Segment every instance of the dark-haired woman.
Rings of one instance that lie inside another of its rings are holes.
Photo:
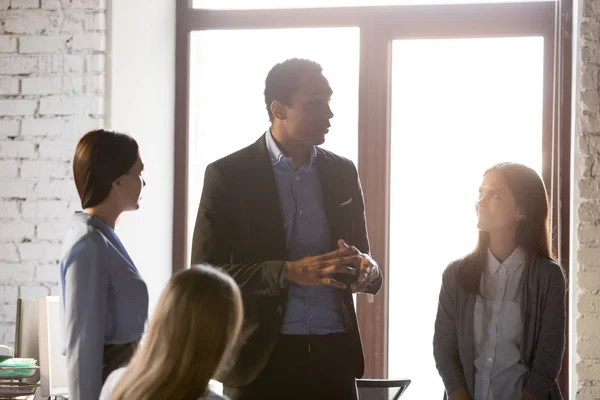
[[[147,288],[137,269],[114,230],[117,219],[122,212],[138,209],[142,188],[146,185],[142,176],[143,166],[137,142],[131,137],[125,134],[104,130],[94,130],[83,136],[78,143],[73,160],[74,179],[81,202],[83,211],[75,214],[72,226],[64,240],[60,263],[61,283],[61,307],[63,327],[64,349],[67,359],[69,397],[78,400],[98,399],[104,380],[114,370],[127,364],[134,352],[143,333],[148,313],[148,295]]]
[[[556,379],[560,370],[565,341],[565,281],[562,269],[552,258],[549,241],[549,224],[548,200],[543,182],[535,171],[521,164],[503,163],[490,168],[484,175],[476,208],[478,217],[479,240],[476,249],[464,258],[448,266],[443,275],[436,321],[433,347],[437,368],[445,386],[447,399],[455,400],[554,400],[562,398]]]

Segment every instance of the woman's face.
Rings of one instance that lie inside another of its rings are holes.
[[[499,231],[507,231],[515,229],[519,221],[525,217],[500,172],[492,170],[485,175],[479,190],[479,199],[476,205],[476,209],[478,217],[478,229],[484,231],[490,232]]]
[[[124,175],[119,178],[113,185],[113,188],[117,188],[118,192],[119,203],[121,204],[123,211],[139,210],[139,205],[141,198],[142,190],[146,184],[146,183],[142,175],[143,173],[144,165],[142,161],[141,155],[138,151],[138,156],[136,161],[132,168]]]

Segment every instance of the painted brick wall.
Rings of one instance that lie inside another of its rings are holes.
[[[66,231],[66,221],[79,204],[71,176],[71,159],[78,138],[88,130],[102,126],[104,122],[104,106],[106,51],[106,0],[0,0],[0,343],[12,344],[14,339],[15,305],[19,288],[22,297],[34,299],[41,295],[58,294],[58,261],[61,240]]]

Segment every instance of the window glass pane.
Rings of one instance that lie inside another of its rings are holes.
[[[432,341],[442,272],[449,263],[465,255],[474,248],[477,235],[475,205],[483,172],[495,163],[509,161],[524,163],[541,173],[542,153],[543,37],[518,37],[512,38],[433,40],[398,40],[393,43],[392,91],[390,260],[389,285],[389,378],[412,378],[412,383],[402,400],[440,399],[444,389],[436,368],[432,352]]]
[[[224,10],[265,9],[315,8],[334,7],[384,6],[401,5],[449,4],[495,3],[525,2],[529,0],[297,0],[284,2],[275,0],[193,0],[193,8]],[[539,1],[553,1],[551,0],[536,0]]]
[[[277,63],[294,57],[311,59],[321,64],[333,90],[331,105],[334,116],[323,147],[331,150],[356,162],[358,141],[358,81],[360,33],[358,28],[321,28],[315,29],[200,31],[191,33],[189,164],[188,255],[202,189],[205,168],[210,163],[256,141],[269,128],[269,120],[264,99],[264,81],[270,69]]]

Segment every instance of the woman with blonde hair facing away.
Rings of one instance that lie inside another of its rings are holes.
[[[227,399],[208,390],[208,381],[226,367],[228,362],[233,359],[233,352],[243,319],[243,311],[239,289],[231,277],[210,266],[201,265],[178,273],[172,277],[162,294],[150,323],[150,327],[142,345],[132,359],[128,367],[117,370],[110,375],[101,391],[100,400],[218,400]]]

